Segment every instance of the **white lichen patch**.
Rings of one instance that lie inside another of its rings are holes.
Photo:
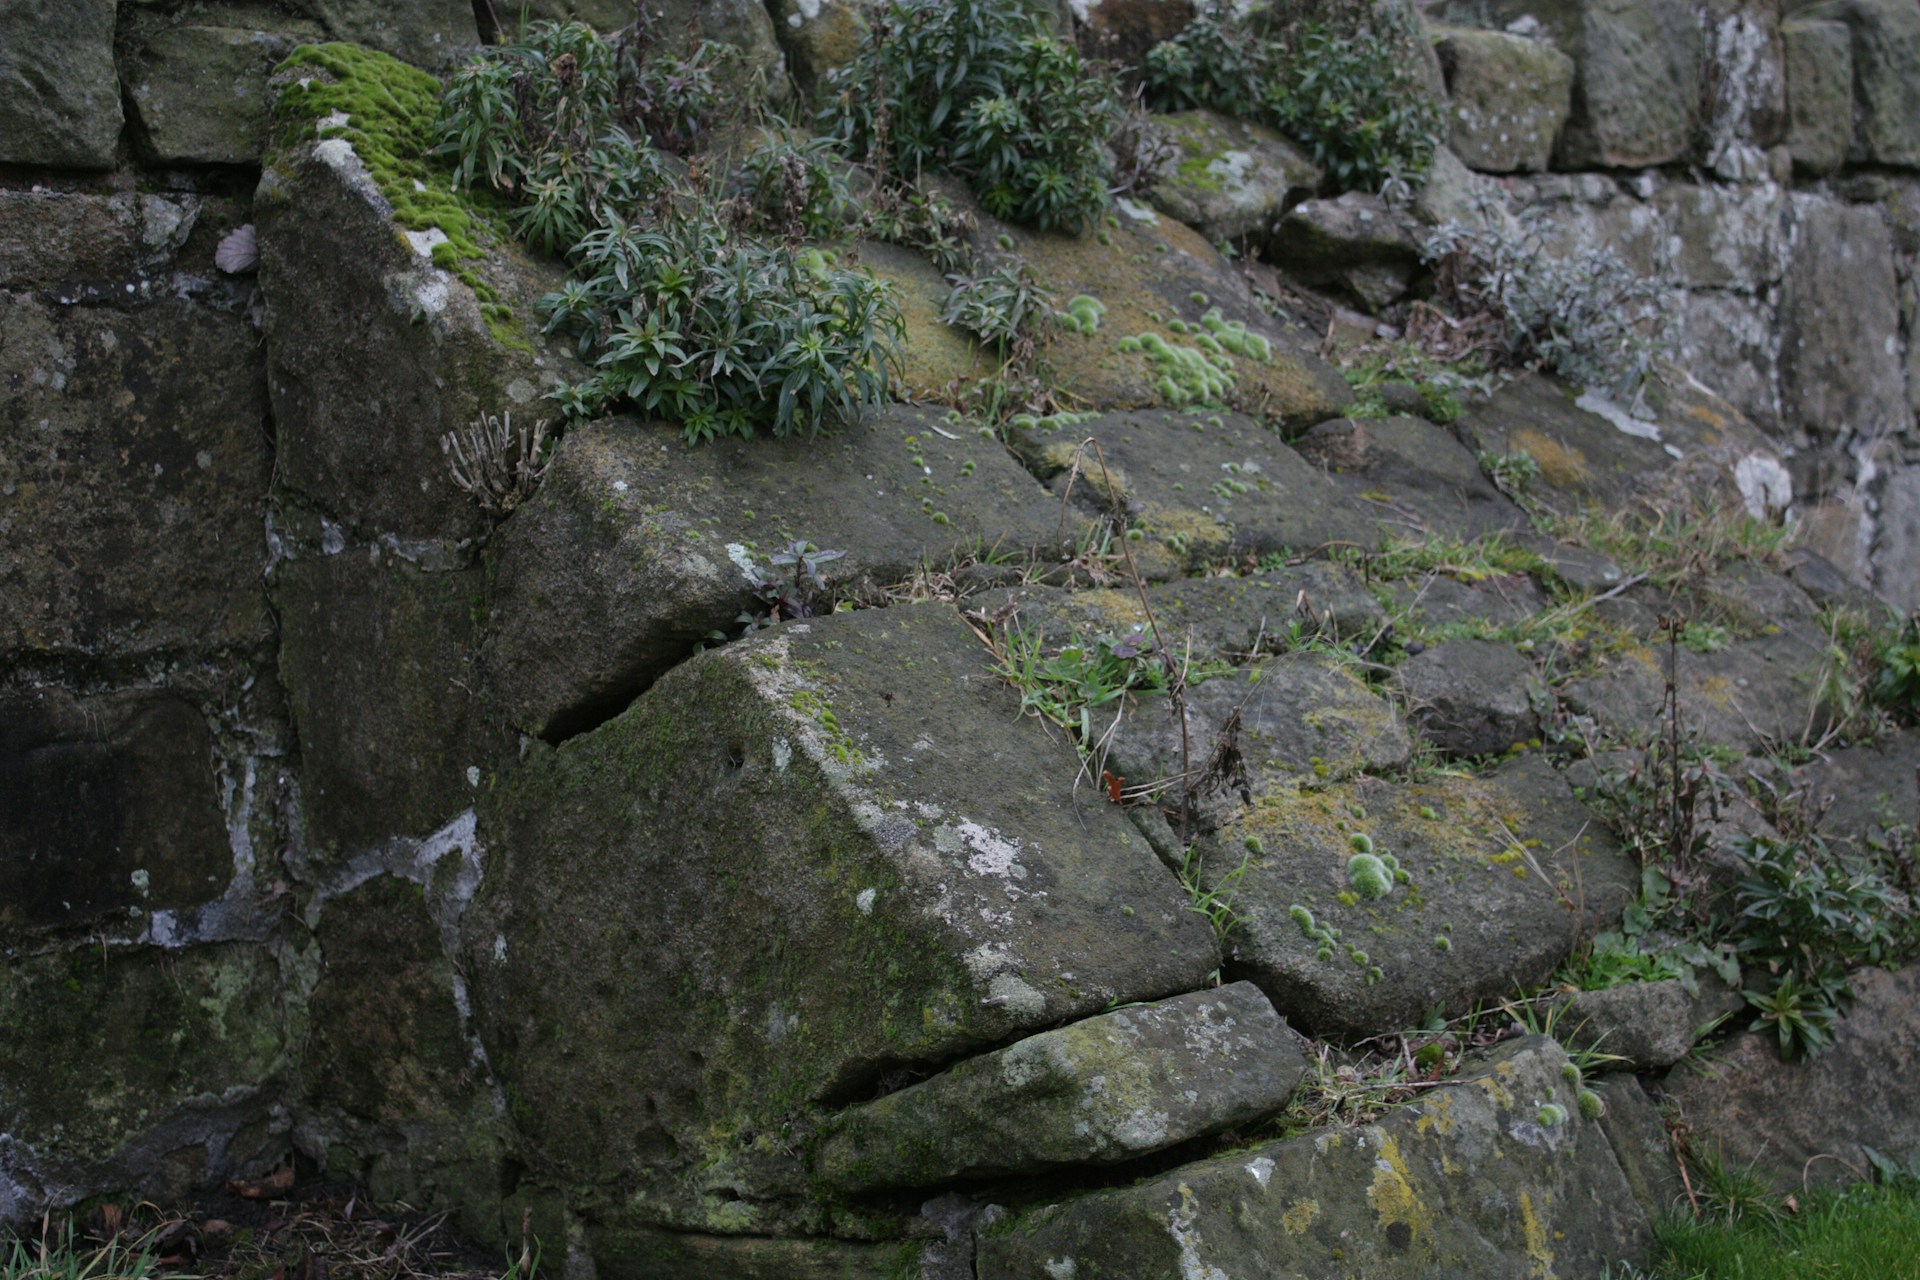
[[[1045,997],[1037,990],[1015,975],[1001,972],[988,983],[988,1000],[1019,1019],[1037,1019],[1045,1012],[1046,1004]]]
[[[1190,1185],[1181,1182],[1178,1187],[1180,1204],[1168,1212],[1168,1231],[1178,1249],[1181,1280],[1231,1280],[1227,1273],[1203,1261],[1200,1253],[1202,1241],[1195,1225],[1199,1209],[1196,1198]]]
[[[877,890],[869,887],[856,895],[855,900],[856,907],[864,915],[871,915],[877,898]]]
[[[1589,390],[1576,400],[1576,407],[1601,418],[1623,433],[1634,437],[1657,442],[1661,440],[1661,432],[1656,424],[1635,417],[1622,406],[1605,395]]]
[[[1227,194],[1239,194],[1247,190],[1255,164],[1254,157],[1248,152],[1237,150],[1228,150],[1210,161],[1206,168],[1209,175],[1217,180]]]
[[[1273,1159],[1263,1156],[1255,1159],[1245,1166],[1246,1170],[1263,1190],[1267,1188],[1274,1168]]]
[[[404,230],[402,234],[416,255],[424,260],[431,260],[435,246],[449,242],[449,237],[439,227],[430,227],[424,230]]]
[[[943,828],[935,834],[937,844],[943,831],[951,830],[970,851],[967,857],[968,868],[977,875],[1019,880],[1026,877],[1026,869],[1018,861],[1020,847],[1017,841],[972,821],[963,821],[953,828]]]
[[[1756,453],[1743,457],[1735,466],[1735,480],[1748,514],[1757,519],[1763,519],[1788,510],[1793,502],[1793,485],[1791,475],[1776,458]]]

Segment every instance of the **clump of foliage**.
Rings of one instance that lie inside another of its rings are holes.
[[[1004,353],[1012,350],[1019,342],[1033,343],[1041,322],[1052,316],[1052,298],[1033,275],[1025,260],[1009,254],[999,259],[988,269],[973,275],[948,277],[951,289],[940,316],[945,323],[967,330]]]
[[[909,180],[928,170],[947,169],[966,178],[991,214],[1041,228],[1079,228],[1105,207],[1111,161],[1105,144],[1116,108],[1115,84],[1052,34],[1021,0],[893,0],[872,21],[853,60],[833,73],[819,124],[847,141],[854,154]]]
[[[641,24],[611,44],[580,23],[535,23],[514,44],[487,51],[454,75],[444,102],[441,151],[451,157],[457,182],[495,190],[511,202],[510,225],[531,245],[567,258],[575,278],[542,300],[548,330],[572,333],[596,374],[556,396],[570,419],[592,417],[623,404],[679,422],[690,444],[725,435],[816,433],[886,399],[903,325],[889,287],[868,274],[840,268],[828,255],[738,234],[730,207],[674,180],[658,149],[687,146],[718,101],[707,50],[679,59],[652,46]],[[798,231],[806,232],[834,215],[832,184],[821,155],[791,146],[775,152],[749,180]]]
[[[1418,32],[1410,12],[1398,6],[1322,0],[1276,28],[1272,17],[1225,3],[1204,10],[1176,36],[1148,51],[1146,88],[1148,100],[1157,110],[1180,110],[1200,106],[1267,123],[1305,144],[1341,190],[1380,190],[1392,183],[1414,183],[1425,176],[1441,131],[1442,109],[1412,71]]]
[[[748,228],[780,238],[794,240],[831,238],[845,226],[854,211],[845,167],[832,138],[800,139],[765,129],[760,142],[744,159],[737,175],[742,210],[741,219]]]
[[[1436,229],[1423,247],[1423,258],[1436,269],[1436,305],[1478,332],[1480,354],[1492,365],[1509,369],[1547,368],[1579,385],[1608,392],[1631,392],[1645,382],[1667,351],[1666,324],[1657,283],[1636,273],[1609,248],[1594,248],[1565,258],[1547,251],[1547,226],[1537,217],[1525,215],[1514,225],[1471,226],[1450,222]]]

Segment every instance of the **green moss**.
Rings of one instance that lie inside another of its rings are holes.
[[[433,76],[385,54],[348,43],[298,46],[275,74],[285,79],[275,109],[281,147],[329,137],[348,141],[393,211],[394,222],[411,231],[437,230],[448,238],[431,250],[434,265],[455,275],[485,304],[508,316],[495,291],[471,265],[486,259],[485,245],[501,239],[485,198],[455,190],[449,173],[427,159],[435,145],[443,86]],[[488,327],[500,338],[505,319],[490,314]],[[515,331],[513,341],[527,346]]]

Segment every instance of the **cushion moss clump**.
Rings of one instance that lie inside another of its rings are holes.
[[[332,43],[297,47],[275,74],[283,82],[275,112],[282,126],[282,146],[312,139],[340,138],[348,142],[391,207],[393,220],[410,231],[437,231],[446,238],[431,250],[434,265],[454,274],[473,290],[491,324],[498,318],[499,296],[469,264],[485,258],[484,244],[496,239],[486,198],[457,191],[446,172],[426,158],[435,145],[442,95],[441,83],[431,75],[383,53],[350,44]]]

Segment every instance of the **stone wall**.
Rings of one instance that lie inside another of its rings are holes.
[[[534,416],[571,361],[529,322],[555,268],[498,245],[465,275],[446,270],[386,176],[275,103],[314,63],[272,71],[297,45],[332,39],[380,51],[379,75],[441,69],[476,46],[486,8],[449,0],[40,0],[0,13],[0,1039],[0,1223],[123,1189],[165,1199],[282,1161],[458,1211],[487,1237],[533,1213],[553,1253],[612,1276],[890,1274],[906,1249],[929,1276],[1029,1273],[1074,1250],[1186,1259],[1244,1195],[1259,1258],[1364,1234],[1386,1266],[1436,1265],[1487,1247],[1523,1266],[1559,1231],[1562,1267],[1644,1245],[1647,1206],[1626,1138],[1580,1115],[1557,1045],[1526,1040],[1440,1096],[1525,1171],[1536,1198],[1449,1234],[1452,1149],[1412,1114],[1342,1137],[1329,1157],[1351,1204],[1318,1220],[1274,1173],[1317,1161],[1311,1139],[1186,1165],[1204,1204],[1174,1175],[1058,1208],[1027,1203],[1022,1234],[959,1194],[985,1178],[1097,1180],[1108,1163],[1185,1160],[1199,1143],[1281,1103],[1301,1067],[1279,1014],[1316,1033],[1361,1035],[1544,977],[1588,922],[1475,842],[1514,816],[1597,920],[1625,899],[1632,873],[1540,757],[1415,792],[1390,786],[1419,733],[1460,756],[1501,749],[1570,714],[1626,736],[1648,713],[1634,669],[1530,698],[1540,673],[1512,647],[1409,667],[1405,679],[1470,724],[1437,724],[1309,653],[1282,654],[1192,713],[1212,733],[1232,712],[1261,752],[1243,812],[1210,812],[1216,848],[1275,846],[1250,882],[1269,922],[1225,956],[1166,865],[1171,832],[1090,797],[1064,744],[1019,716],[956,610],[937,603],[819,620],[688,660],[697,642],[753,605],[732,549],[801,535],[847,552],[842,584],[869,594],[940,566],[980,589],[1011,578],[1013,554],[1068,560],[1100,513],[1061,503],[1071,446],[1034,432],[1009,451],[903,405],[822,445],[758,441],[693,453],[624,418],[571,435],[539,497],[498,528],[446,480],[440,437],[488,411]],[[1097,293],[1126,332],[1191,310],[1196,289],[1272,345],[1247,378],[1297,433],[1297,450],[1238,414],[1196,424],[1157,409],[1149,377],[1090,344],[1056,353],[1090,403],[1159,608],[1240,661],[1270,632],[1264,599],[1353,599],[1353,632],[1379,625],[1364,585],[1312,568],[1231,596],[1194,572],[1218,558],[1377,537],[1401,520],[1458,538],[1527,527],[1471,453],[1544,432],[1581,461],[1565,492],[1618,507],[1673,482],[1713,487],[1805,522],[1817,550],[1895,605],[1920,604],[1919,342],[1920,8],[1901,0],[1810,6],[1480,0],[1427,12],[1452,104],[1452,144],[1412,214],[1362,196],[1315,201],[1316,175],[1286,139],[1201,116],[1177,122],[1188,149],[1234,155],[1240,187],[1157,191],[1096,243],[996,227],[1065,295]],[[1538,208],[1562,247],[1609,244],[1668,288],[1687,385],[1632,414],[1530,379],[1448,433],[1409,417],[1359,426],[1316,338],[1267,314],[1209,238],[1247,242],[1350,308],[1383,307],[1417,286],[1420,222]],[[1716,726],[1749,750],[1802,712],[1814,602],[1854,598],[1814,569],[1715,589],[1764,600],[1780,623],[1695,678],[1735,689]],[[707,0],[668,6],[667,28],[733,41],[767,97],[806,87],[849,48],[848,0]],[[1372,811],[1431,893],[1372,916],[1322,874],[1340,807]],[[1175,0],[1086,0],[1050,10],[1139,47],[1185,18]],[[1382,934],[1358,967],[1318,965],[1286,912],[1310,881],[1320,919]],[[909,385],[937,386],[976,357],[936,325],[910,341]],[[1513,591],[1618,583],[1618,568],[1542,542],[1548,568]],[[1063,591],[1024,607],[1115,625],[1135,606],[1109,591]],[[869,246],[921,315],[943,287],[928,263]],[[1048,1100],[1129,1082],[1078,1129]],[[1146,731],[1122,741],[1141,773],[1169,768],[1173,747]],[[1446,607],[1487,616],[1512,602],[1448,579]],[[1325,784],[1313,814],[1276,812],[1304,775]],[[1187,493],[1193,466],[1259,482]],[[625,4],[534,6],[613,23]],[[986,1149],[927,1151],[944,1123]],[[1232,1053],[1261,1054],[1272,1072],[1233,1079]]]

